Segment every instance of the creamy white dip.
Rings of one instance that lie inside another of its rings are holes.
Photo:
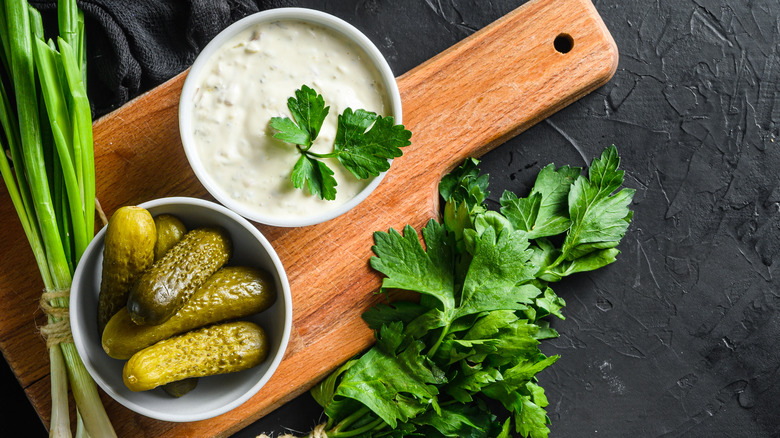
[[[304,84],[311,87],[324,97],[329,113],[311,150],[318,153],[332,152],[337,124],[337,116],[347,108],[368,110],[384,116],[391,113],[379,73],[362,49],[336,32],[321,26],[298,21],[286,20],[259,24],[242,32],[219,49],[209,60],[198,80],[194,101],[192,124],[196,149],[206,170],[222,191],[248,211],[278,218],[301,218],[323,214],[349,201],[368,185],[370,180],[357,180],[335,160],[327,161],[338,183],[336,199],[332,201],[321,200],[305,190],[293,188],[289,175],[300,155],[295,146],[272,137],[277,132],[268,125],[272,117],[291,117],[286,101]]]

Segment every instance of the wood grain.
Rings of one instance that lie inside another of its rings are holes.
[[[235,410],[212,419],[193,423],[166,423],[136,415],[104,396],[107,409],[120,436],[227,436],[303,392],[345,360],[370,346],[373,337],[359,315],[382,297],[374,294],[381,280],[368,266],[373,231],[412,225],[417,229],[438,212],[436,188],[441,176],[470,156],[479,156],[608,81],[615,72],[619,52],[593,5],[587,0],[533,0],[437,56],[397,79],[403,100],[405,125],[414,133],[411,146],[407,147],[376,191],[353,211],[323,224],[300,228],[276,228],[257,225],[276,248],[289,276],[293,295],[294,316],[293,333],[286,357],[269,383],[254,397]],[[189,167],[179,141],[177,119],[178,98],[186,72],[94,123],[98,198],[109,215],[117,207],[172,195],[210,198]],[[49,410],[47,353],[35,327],[44,320],[36,305],[42,286],[29,250],[5,192],[0,199],[0,241],[4,252],[0,274],[0,297],[6,310],[0,314],[0,347],[38,412],[47,423]],[[573,50],[564,54],[555,50],[552,41],[563,32],[574,39]]]

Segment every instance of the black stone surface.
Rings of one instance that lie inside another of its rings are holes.
[[[550,162],[583,166],[610,143],[618,145],[629,186],[637,189],[634,220],[622,244],[619,260],[609,267],[559,283],[555,291],[567,301],[566,320],[552,322],[562,336],[541,346],[546,354],[560,354],[562,359],[539,376],[549,398],[552,437],[780,437],[780,415],[775,411],[780,398],[780,295],[774,277],[780,249],[780,157],[777,141],[780,119],[780,4],[775,0],[658,0],[654,1],[596,0],[595,4],[619,46],[620,62],[616,76],[606,85],[484,156],[482,169],[490,173],[493,207],[505,188],[525,194],[540,168]],[[306,6],[328,11],[358,26],[378,45],[397,74],[403,73],[523,3],[519,1],[491,0],[310,1],[274,2],[279,5]],[[262,432],[277,436],[288,431],[307,432],[321,420],[320,409],[307,393],[236,434],[236,438],[252,438]],[[31,421],[28,431],[39,428],[23,395],[4,395],[11,408],[0,411],[13,424]]]

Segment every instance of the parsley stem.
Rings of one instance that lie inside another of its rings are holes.
[[[562,253],[552,264],[548,265],[545,269],[546,272],[549,272],[556,267],[563,261],[564,257],[564,256]]]
[[[335,152],[323,154],[313,152],[309,152],[307,148],[306,154],[313,157],[322,159],[325,158],[334,158],[338,157],[339,154]]]
[[[365,414],[369,412],[369,407],[364,406],[359,409],[345,418],[334,427],[332,431],[336,433],[352,424]]]
[[[360,435],[385,424],[384,420],[381,417],[359,428],[350,431],[342,432],[337,431],[328,433],[327,436],[334,438],[346,438]]]
[[[443,341],[444,338],[449,331],[451,323],[448,323],[442,330],[436,342],[431,348],[426,355],[430,358],[432,358],[439,347]]]

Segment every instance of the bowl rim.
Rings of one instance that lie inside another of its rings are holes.
[[[199,414],[193,414],[185,412],[161,413],[129,400],[114,391],[89,360],[81,360],[94,381],[114,400],[128,409],[150,418],[172,422],[192,422],[212,418],[235,409],[257,393],[272,377],[285,355],[291,334],[293,317],[292,308],[292,297],[288,277],[276,251],[264,235],[246,219],[222,205],[204,199],[178,196],[159,198],[138,204],[138,206],[146,209],[173,204],[195,206],[211,209],[226,216],[251,233],[266,251],[278,275],[282,287],[280,297],[284,307],[282,335],[277,353],[271,360],[268,369],[248,390],[225,405]],[[88,348],[80,325],[71,323],[72,339],[81,358],[88,357]],[[107,226],[103,226],[90,243],[81,258],[103,247],[97,244],[103,241]],[[72,285],[77,286],[85,272],[84,264],[79,263],[74,273]],[[73,321],[80,321],[83,317],[78,306],[69,306],[69,318]],[[71,295],[80,293],[77,287],[71,287]]]
[[[299,218],[291,217],[278,217],[249,210],[229,197],[210,176],[203,166],[193,144],[192,121],[192,100],[197,89],[197,79],[211,56],[224,44],[236,35],[247,28],[260,23],[281,20],[289,20],[304,21],[323,26],[335,31],[356,44],[364,51],[377,69],[384,86],[394,119],[397,124],[403,123],[401,95],[394,75],[386,59],[372,41],[363,33],[355,27],[342,19],[328,13],[308,8],[285,7],[265,10],[242,18],[226,28],[207,44],[196,58],[185,79],[179,101],[179,132],[184,151],[191,168],[200,182],[213,197],[228,208],[251,220],[268,225],[280,227],[300,227],[318,224],[330,220],[347,212],[365,200],[379,185],[387,172],[383,172],[375,178],[353,198],[338,207],[319,214]]]

